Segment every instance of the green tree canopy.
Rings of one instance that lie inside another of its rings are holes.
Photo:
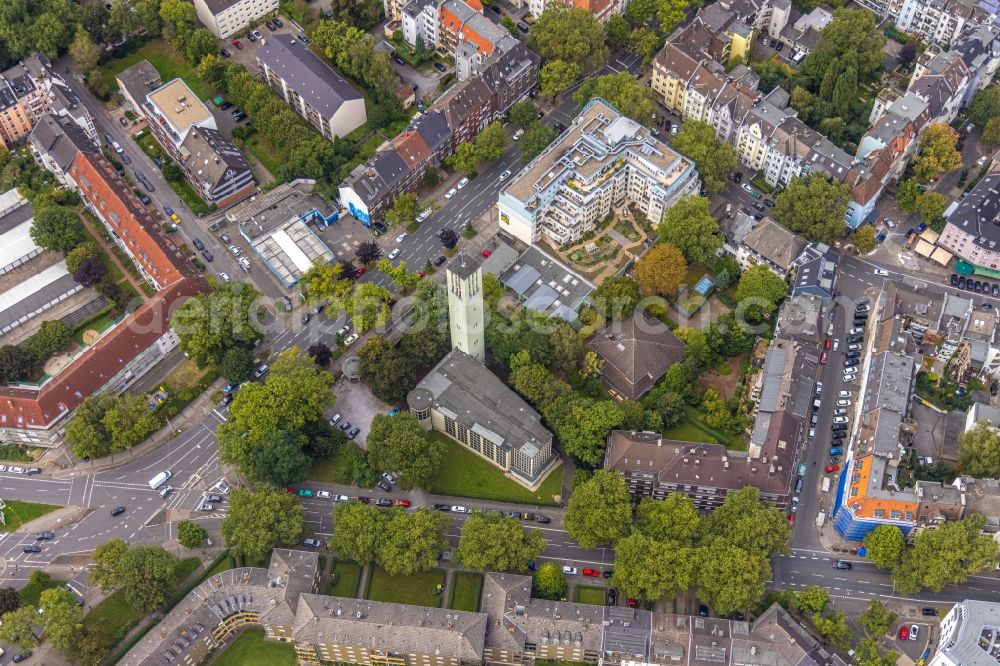
[[[793,178],[786,189],[777,195],[776,204],[772,211],[773,219],[810,240],[831,244],[842,235],[845,226],[844,217],[848,207],[849,195],[847,186],[839,181],[828,182],[822,175],[807,175]]]
[[[404,192],[396,196],[390,209],[385,212],[384,217],[387,222],[391,225],[405,226],[411,223],[415,220],[418,213],[417,208],[417,196],[413,193]]]
[[[399,485],[404,488],[426,487],[431,477],[442,461],[446,448],[443,442],[438,438],[430,436],[411,413],[403,411],[393,416],[377,413],[372,420],[367,440],[369,463],[378,469],[398,474]]]
[[[476,139],[476,154],[479,161],[492,161],[498,159],[502,156],[507,144],[507,137],[504,129],[502,125],[499,121],[494,121],[481,130]]]
[[[521,163],[526,164],[530,162],[548,147],[557,138],[557,132],[553,129],[542,123],[536,123],[528,128],[522,136],[519,142]]]
[[[984,420],[977,423],[974,428],[962,434],[959,439],[959,465],[963,473],[972,477],[993,479],[1000,478],[1000,435],[990,421]]]
[[[476,512],[467,519],[462,526],[459,546],[457,552],[460,564],[469,568],[490,571],[509,571],[522,572],[527,571],[527,565],[541,554],[546,543],[538,530],[525,530],[519,520],[493,512],[488,513]]]
[[[296,501],[294,497],[277,489],[264,488],[255,492],[243,489],[235,489],[229,498],[229,511],[219,527],[224,543],[232,555],[244,557],[251,560],[260,560],[275,547],[297,544],[302,537],[303,527],[304,507]]]
[[[423,508],[410,512],[399,510],[392,511],[388,517],[383,541],[376,562],[391,575],[409,575],[434,568],[437,564],[441,554],[448,544],[445,533],[451,522],[450,517],[442,513]]]
[[[679,596],[687,591],[692,583],[696,561],[695,549],[672,542],[662,542],[648,537],[641,533],[636,532],[617,541],[615,545],[615,557],[612,583],[624,596],[651,601]]]
[[[914,594],[924,587],[938,593],[948,584],[956,585],[964,583],[968,577],[985,569],[997,561],[997,543],[989,536],[981,532],[986,519],[981,514],[971,514],[959,521],[948,521],[939,525],[936,529],[923,531],[914,540],[913,547],[905,552],[899,564],[893,571],[896,591],[903,594]]]
[[[802,62],[799,72],[817,86],[832,66],[842,71],[853,68],[860,83],[866,84],[876,81],[882,72],[885,37],[878,28],[878,21],[874,14],[862,9],[841,8],[834,11],[832,21],[822,30],[819,43]]]
[[[564,523],[568,534],[585,548],[593,548],[604,545],[613,545],[630,532],[632,519],[632,503],[624,477],[618,472],[598,468],[590,479],[576,487],[571,494]]]
[[[716,509],[706,518],[704,528],[706,537],[717,537],[732,545],[751,553],[759,553],[768,560],[775,555],[784,552],[790,535],[790,528],[784,514],[768,502],[761,501],[760,490],[752,486],[747,486],[737,491],[728,493],[720,507]]]
[[[984,89],[977,92],[972,99],[968,107],[969,119],[982,126],[988,124],[993,118],[1000,117],[1000,86],[994,83]]]
[[[694,576],[698,597],[723,617],[736,611],[748,609],[763,596],[765,583],[771,576],[769,558],[761,551],[747,551],[734,544],[740,541],[750,543],[752,539],[729,539],[723,538],[712,538],[701,550]]]
[[[602,98],[619,112],[645,125],[651,125],[656,112],[656,106],[652,90],[640,82],[630,72],[626,71],[585,79],[582,85],[573,96],[573,100],[582,106],[594,98]]]
[[[648,537],[663,542],[669,541],[682,546],[694,546],[701,530],[701,516],[689,497],[681,493],[670,493],[662,500],[655,500],[651,498],[644,498],[638,505],[636,515],[636,523],[639,531]]]
[[[621,425],[624,418],[621,408],[611,400],[592,401],[586,400],[577,400],[569,407],[569,413],[559,423],[558,430],[560,439],[567,453],[588,466],[598,466],[603,459],[606,443],[607,433]]]
[[[671,243],[661,242],[656,244],[645,253],[637,263],[633,272],[635,280],[638,284],[641,292],[646,295],[670,296],[675,294],[678,288],[686,277],[687,265],[682,252]]]
[[[376,335],[371,337],[358,352],[361,374],[377,398],[388,403],[401,403],[417,383],[412,360],[383,338]]]
[[[887,524],[876,527],[873,531],[866,535],[863,542],[867,552],[867,558],[873,562],[879,569],[892,569],[898,565],[906,548],[906,540],[901,530],[894,525]]]
[[[544,62],[559,60],[569,63],[577,63],[585,73],[594,70],[607,60],[608,54],[602,24],[587,10],[568,7],[560,3],[555,3],[546,6],[544,11],[534,24],[529,34],[529,44],[541,57]]]
[[[199,524],[188,520],[182,521],[178,524],[178,540],[180,544],[187,548],[193,549],[203,546],[208,536],[207,530]]]
[[[546,97],[554,98],[564,90],[571,86],[580,75],[580,67],[577,63],[563,60],[553,60],[548,62],[541,68],[539,77],[541,94]]]
[[[70,653],[78,643],[83,631],[82,619],[83,613],[81,608],[76,605],[76,596],[63,586],[42,590],[39,607],[41,622],[46,639],[55,649],[65,654]]]
[[[83,241],[85,237],[83,224],[76,210],[70,206],[49,205],[35,211],[30,232],[31,237],[36,244],[47,250],[65,252],[71,250]]]
[[[703,182],[706,192],[716,194],[726,190],[730,175],[737,167],[737,160],[735,152],[730,144],[722,142],[716,137],[715,129],[707,123],[699,120],[687,120],[671,143],[672,147],[683,155],[693,159]]]
[[[551,562],[546,562],[540,565],[533,578],[533,596],[546,599],[559,600],[565,595],[567,587],[565,575],[559,566]]]
[[[858,624],[866,633],[870,637],[874,639],[878,639],[886,633],[897,617],[896,613],[889,611],[883,602],[877,599],[872,599],[865,610],[858,619]]]
[[[334,530],[329,543],[330,550],[361,564],[367,564],[375,561],[384,541],[388,515],[377,507],[354,501],[337,504],[333,511]]]
[[[865,225],[856,230],[851,237],[851,241],[855,246],[859,254],[867,254],[873,251],[877,247],[875,230],[869,225]]]
[[[788,294],[788,285],[783,279],[763,264],[755,264],[742,274],[737,287],[736,296],[738,301],[752,301],[746,312],[769,314],[775,312],[778,303]]]
[[[509,113],[512,124],[513,123],[522,129],[527,129],[537,123],[538,117],[537,118],[538,108],[530,99],[522,99],[512,106]]]
[[[959,168],[962,164],[961,155],[957,149],[958,133],[946,123],[938,122],[930,124],[920,135],[920,152],[913,161],[914,174],[919,181],[926,183],[946,172]]]
[[[178,335],[181,349],[202,368],[208,363],[220,363],[226,351],[234,347],[253,348],[263,335],[261,327],[253,320],[256,303],[259,293],[251,284],[239,282],[219,284],[211,293],[198,295],[187,299],[174,313],[170,325]]]
[[[625,319],[632,315],[641,297],[639,285],[634,279],[628,276],[612,276],[606,278],[591,295],[591,301],[598,312],[607,319]]]
[[[661,240],[678,248],[689,263],[703,263],[709,260],[722,245],[724,241],[717,222],[709,211],[707,198],[698,196],[688,196],[680,199],[664,212],[662,221],[657,230]]]

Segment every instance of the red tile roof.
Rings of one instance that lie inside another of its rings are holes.
[[[210,290],[204,278],[188,259],[180,252],[102,157],[78,153],[68,174],[79,184],[83,194],[109,219],[112,212],[118,220],[120,233],[148,273],[161,285],[161,291],[128,316],[39,389],[0,386],[0,428],[43,430],[49,428],[84,399],[98,390],[167,331],[172,313],[186,298]]]

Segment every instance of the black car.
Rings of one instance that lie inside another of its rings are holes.
[[[116,516],[120,515],[126,511],[126,507],[124,506],[119,506],[111,510],[111,514],[113,517]]]
[[[276,30],[278,26],[274,24],[273,21],[267,21],[265,24],[268,29],[272,31]]]
[[[229,406],[232,402],[234,398],[234,393],[229,393],[223,397],[220,403],[221,406],[225,407]]]
[[[220,107],[221,110],[227,110],[233,107],[232,103],[228,101],[225,101]]]
[[[202,255],[206,261],[211,262],[214,260],[214,256],[211,252],[207,250],[203,250]]]
[[[283,27],[283,22],[280,18],[276,17],[273,19],[273,23],[279,28]]]
[[[442,73],[446,72],[447,68],[442,64],[438,62],[435,62],[433,66],[438,71]]]
[[[931,607],[926,607],[921,610],[922,615],[927,616],[938,616],[939,614],[938,609]]]
[[[842,423],[836,423],[838,424],[833,424],[832,423],[831,430],[835,432],[838,431],[846,431],[847,429],[847,425]]]
[[[857,351],[850,351],[846,353],[846,357],[849,358],[859,358],[861,354]]]
[[[952,273],[950,278],[950,282],[951,286],[957,286],[958,284],[958,275],[954,273]]]
[[[234,120],[238,123],[240,123],[247,119],[247,115],[246,114],[241,112],[241,113],[237,114],[234,116]]]
[[[391,57],[391,59],[399,65],[403,65],[406,63],[405,62],[399,55],[394,53]]]
[[[980,281],[974,281],[974,290],[977,294],[982,292],[982,282]]]
[[[996,284],[993,284],[991,288],[991,296],[996,297],[1000,294],[1000,285]]]
[[[775,204],[772,200],[768,199],[763,199],[763,204],[768,207],[773,207]]]
[[[360,429],[356,427],[351,430],[347,436],[348,440],[354,440],[359,433]]]
[[[310,312],[307,312],[302,315],[302,319],[301,320],[303,325],[307,324],[311,319],[312,316]]]
[[[32,544],[34,545],[29,545],[24,547],[23,550],[24,553],[38,553],[42,552],[42,548],[40,546]]]
[[[31,467],[26,470],[25,474],[28,475],[40,474],[42,470],[38,467]]]
[[[386,498],[377,498],[375,504],[376,506],[381,507],[390,507],[394,504],[393,500]]]
[[[387,229],[386,225],[376,220],[372,225],[376,231],[380,234],[386,233]]]
[[[751,205],[754,209],[760,211],[764,211],[764,206],[760,203],[756,201],[754,201]]]
[[[617,591],[613,588],[609,588],[607,591],[606,605],[611,606],[615,606],[617,601]]]
[[[852,335],[847,338],[848,343],[851,344],[855,343],[859,343],[863,341],[863,336],[859,335]]]
[[[734,182],[739,183],[743,180],[743,176],[742,172],[738,171],[734,173],[734,179],[733,177]]]
[[[523,33],[527,33],[529,29],[528,25],[522,22],[517,22],[516,27]]]
[[[433,263],[435,267],[439,267],[445,263],[446,259],[447,258],[443,255],[439,255],[434,261]]]
[[[383,490],[387,491],[387,492],[392,490],[392,488],[387,482],[383,480],[379,480],[376,485]]]
[[[602,575],[605,579],[609,579],[613,576],[614,572],[613,570],[605,570],[602,574]]]
[[[19,663],[27,659],[32,656],[32,652],[28,651],[23,653],[20,652],[13,657],[12,662],[15,663]]]
[[[450,511],[450,505],[437,503],[432,506],[434,510],[446,512]]]
[[[49,531],[37,533],[35,539],[36,541],[47,540],[51,540],[55,538],[54,532]]]
[[[709,608],[705,605],[700,603],[699,608],[699,615],[702,617],[708,617],[709,613]]]
[[[854,367],[858,365],[859,365],[859,360],[856,358],[848,358],[848,359],[844,361],[844,367]]]
[[[841,439],[846,438],[847,434],[846,431],[838,431],[832,433],[832,438],[835,439]]]
[[[965,285],[965,289],[968,291],[973,291],[974,289],[974,281],[970,279],[967,279]]]

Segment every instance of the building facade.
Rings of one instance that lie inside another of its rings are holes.
[[[535,243],[544,237],[557,246],[576,242],[606,216],[628,204],[635,205],[649,220],[660,220],[664,211],[678,199],[699,192],[700,181],[693,162],[674,151],[656,138],[648,129],[620,113],[603,100],[596,98],[588,103],[563,134],[514,177],[499,195],[500,228],[527,244]]]
[[[180,164],[189,182],[193,184],[203,199],[208,203],[224,208],[249,196],[255,191],[256,183],[251,169],[240,151],[218,131],[211,129],[195,126],[188,133],[178,150],[181,157]]]
[[[215,118],[182,79],[178,78],[147,94],[141,110],[147,119],[150,130],[173,159],[180,161],[181,157],[180,147],[193,127],[207,128],[213,130],[217,129]]]
[[[997,661],[997,654],[1000,654],[1000,604],[984,601],[966,600],[954,605],[940,623],[938,640],[934,651],[927,662],[928,666],[993,666]]]
[[[277,12],[279,8],[279,0],[193,0],[198,18],[217,38],[224,39],[231,37],[253,23],[259,22],[268,15]]]
[[[485,364],[484,313],[481,264],[478,259],[463,252],[447,266],[447,284],[449,304],[449,321],[452,346]]]

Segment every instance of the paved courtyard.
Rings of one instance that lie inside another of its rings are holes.
[[[373,417],[377,414],[388,414],[391,407],[376,398],[362,381],[353,381],[342,378],[333,386],[333,392],[336,398],[336,402],[330,414],[340,413],[343,418],[337,425],[341,426],[346,421],[350,422],[352,426],[360,428],[360,432],[354,441],[362,448],[366,448],[366,439]]]

